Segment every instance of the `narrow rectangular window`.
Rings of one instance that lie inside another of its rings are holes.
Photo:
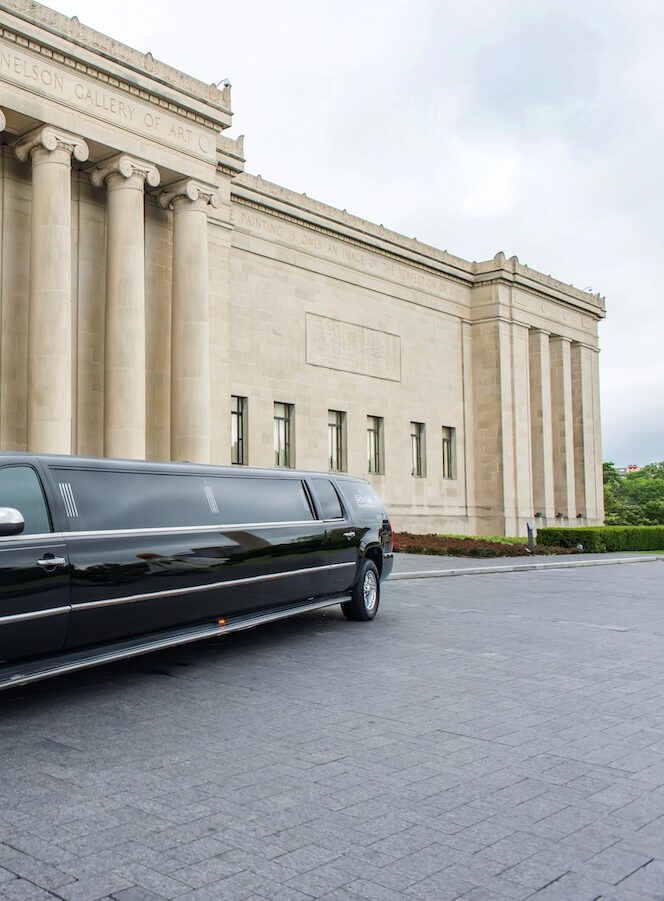
[[[452,427],[443,426],[442,429],[442,464],[443,478],[452,479],[456,478],[456,450],[455,446],[456,440],[455,436],[456,430]]]
[[[384,473],[383,440],[383,417],[367,416],[367,440],[368,462],[368,469],[369,473],[380,474]]]
[[[346,416],[345,412],[333,410],[328,410],[328,449],[329,467],[330,471],[346,471],[345,446],[345,437]]]
[[[275,466],[291,468],[294,466],[293,437],[293,404],[274,402],[274,436]]]
[[[246,451],[246,422],[247,398],[233,395],[231,398],[231,464],[246,465],[248,461]]]
[[[426,473],[425,444],[425,424],[411,421],[411,449],[412,475],[415,477],[424,477]]]

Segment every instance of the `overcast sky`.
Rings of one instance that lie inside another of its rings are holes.
[[[473,261],[489,259],[500,249],[532,267],[606,296],[608,317],[600,327],[604,456],[620,465],[664,459],[664,4],[659,0],[464,0],[279,0],[246,0],[228,5],[217,0],[162,0],[158,3],[116,0],[50,0],[49,5],[209,83],[230,78],[235,116],[230,135],[246,134],[247,170]]]

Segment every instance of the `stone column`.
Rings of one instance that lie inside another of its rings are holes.
[[[595,409],[599,405],[595,395],[593,367],[598,352],[593,348],[576,342],[571,345],[571,360],[572,394],[574,417],[574,444],[576,499],[577,511],[585,521],[594,524],[602,519],[597,494],[596,461],[597,456],[595,422]]]
[[[216,188],[190,180],[184,180],[162,191],[160,198],[161,207],[173,209],[173,281],[171,327],[171,459],[205,463],[210,461],[210,335],[208,281],[208,210],[219,207],[221,202]]]
[[[531,521],[534,511],[533,506],[532,456],[530,410],[529,357],[530,352],[528,327],[514,321],[511,325],[511,393],[503,400],[513,406],[512,427],[512,439],[514,466],[514,499],[515,505],[514,518],[511,524],[507,520],[509,511],[506,509],[506,534],[523,535],[526,530],[526,523]]]
[[[552,421],[554,476],[554,491],[556,514],[563,514],[559,519],[573,525],[576,525],[576,502],[574,456],[574,439],[571,364],[571,339],[559,336],[552,336],[550,341]]]
[[[549,333],[540,329],[530,329],[529,335],[530,357],[530,395],[531,429],[532,472],[534,513],[542,514],[535,524],[554,524],[555,511],[551,392],[551,369],[549,347]]]
[[[603,524],[605,512],[604,507],[603,462],[601,426],[600,380],[599,367],[599,349],[593,349],[591,356],[591,369],[593,392],[594,453],[593,472],[595,488],[596,509],[595,513],[596,519],[593,524]]]
[[[72,316],[71,275],[72,271],[71,210],[71,156],[81,162],[88,158],[88,147],[81,138],[48,126],[41,126],[25,136],[17,143],[16,152],[19,161],[32,161],[32,190],[28,327],[28,422],[27,445],[31,452],[50,452],[67,454],[72,452]]]
[[[159,182],[159,173],[153,165],[120,153],[91,172],[91,180],[96,187],[107,186],[105,369],[104,386],[104,452],[105,456],[144,459],[146,454],[145,297],[144,192],[145,183],[155,188]]]

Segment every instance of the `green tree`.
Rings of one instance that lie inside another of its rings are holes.
[[[604,479],[605,517],[607,525],[664,525],[664,461],[646,465],[638,471],[621,476],[612,462],[605,463],[603,469]]]

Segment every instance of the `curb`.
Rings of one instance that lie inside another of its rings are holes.
[[[577,561],[558,561],[547,563],[538,563],[492,566],[485,566],[440,570],[434,570],[392,573],[385,581],[391,581],[473,575],[549,570],[553,569],[574,568],[664,561],[664,555],[651,555],[646,557],[635,557]]]

